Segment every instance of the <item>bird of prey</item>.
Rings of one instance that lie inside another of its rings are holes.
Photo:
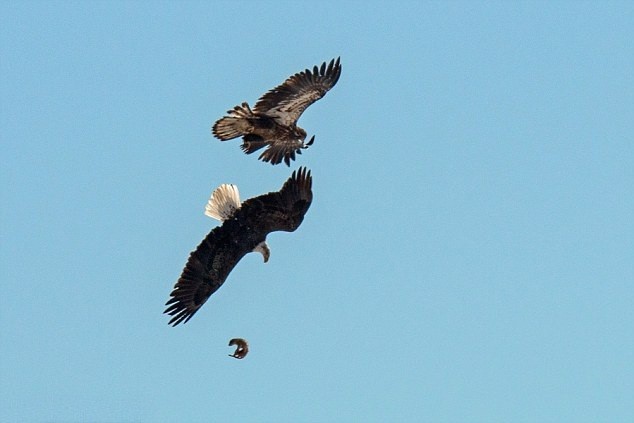
[[[172,316],[169,324],[175,326],[181,323],[186,323],[194,315],[213,293],[221,287],[236,264],[249,252],[261,252],[266,263],[269,259],[270,251],[265,238],[270,232],[279,231],[293,232],[300,226],[312,201],[312,178],[309,170],[301,166],[284,184],[280,191],[265,194],[240,202],[238,189],[235,185],[223,184],[213,192],[205,209],[205,214],[221,221],[222,225],[214,228],[191,254],[181,275],[174,287],[166,304],[165,313]]]
[[[241,136],[243,140],[241,147],[246,154],[251,154],[264,147],[268,147],[260,154],[259,159],[274,165],[284,161],[289,167],[296,154],[301,154],[301,150],[309,147],[314,141],[314,136],[304,144],[307,134],[305,130],[297,126],[297,121],[307,107],[324,96],[337,82],[341,73],[340,58],[331,60],[327,65],[325,61],[320,67],[314,66],[312,70],[307,69],[290,77],[283,83],[264,94],[256,103],[252,110],[246,101],[228,111],[226,116],[218,120],[213,126],[212,131],[213,135],[222,141],[233,139]]]

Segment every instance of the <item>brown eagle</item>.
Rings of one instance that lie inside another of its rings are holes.
[[[266,243],[266,236],[273,231],[294,232],[300,225],[312,201],[312,178],[309,170],[302,167],[294,172],[278,192],[272,192],[240,202],[238,189],[235,185],[223,184],[214,191],[205,209],[205,214],[223,222],[221,226],[214,228],[190,256],[182,273],[171,293],[164,312],[172,317],[168,324],[175,326],[188,321],[216,290],[221,287],[236,264],[249,252],[260,252],[267,263],[271,252]]]
[[[303,143],[307,135],[305,130],[297,126],[297,121],[306,108],[324,96],[337,82],[341,73],[340,58],[330,60],[328,66],[325,61],[320,67],[314,66],[312,71],[307,69],[288,78],[285,82],[263,95],[256,103],[252,110],[246,101],[228,111],[228,116],[223,117],[214,124],[212,130],[213,135],[222,141],[233,139],[242,136],[243,140],[242,149],[246,154],[250,154],[266,146],[266,150],[260,154],[259,159],[272,164],[279,164],[283,160],[290,167],[290,160],[295,160],[295,154],[301,154],[301,150],[309,147],[314,141],[314,135],[308,143]]]

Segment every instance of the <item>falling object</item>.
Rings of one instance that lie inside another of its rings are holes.
[[[239,359],[243,359],[247,355],[249,350],[248,348],[248,344],[246,340],[241,338],[234,338],[229,341],[229,346],[237,346],[236,350],[233,354],[229,354],[229,356]]]

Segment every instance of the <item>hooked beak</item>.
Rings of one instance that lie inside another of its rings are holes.
[[[261,253],[263,257],[264,263],[268,262],[270,255],[270,250],[265,240],[255,247],[253,251],[255,252],[259,252]]]
[[[315,138],[314,134],[309,141],[309,142],[305,144],[304,148],[307,148],[313,144]]]

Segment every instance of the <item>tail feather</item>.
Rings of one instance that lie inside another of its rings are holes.
[[[248,134],[253,130],[253,125],[248,119],[254,117],[254,115],[247,102],[245,102],[237,106],[227,112],[228,116],[223,117],[214,124],[212,128],[213,135],[223,141],[235,138]]]
[[[222,184],[213,192],[205,208],[205,215],[216,219],[222,222],[232,217],[237,209],[239,209],[241,205],[238,188],[236,185],[230,184]]]

